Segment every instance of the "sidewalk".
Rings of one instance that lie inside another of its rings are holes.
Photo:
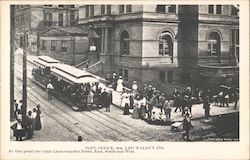
[[[219,115],[232,113],[237,112],[239,112],[239,102],[236,109],[233,108],[234,104],[232,103],[229,104],[230,107],[220,107],[214,104],[211,104],[210,107],[210,114],[211,116],[215,116]],[[192,108],[192,118],[190,119],[195,119],[204,118],[205,112],[203,108],[203,104],[194,104]],[[122,110],[124,109],[121,106],[120,108],[121,98],[121,93],[115,91],[111,88],[107,88],[105,84],[101,83],[100,82],[100,87],[105,88],[112,91],[113,100],[113,104]],[[175,122],[184,120],[183,119],[183,118],[180,111],[176,112],[174,112],[175,108],[172,107],[171,116],[171,121]],[[32,64],[34,59],[38,56],[27,55],[27,61],[31,63]],[[161,109],[157,108],[152,109],[154,110],[156,114],[160,112],[160,110]],[[132,114],[133,110],[134,109],[130,109],[130,113]],[[98,80],[102,78],[97,76]]]

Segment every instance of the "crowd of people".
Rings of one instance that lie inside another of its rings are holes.
[[[129,115],[130,113],[129,109],[133,109],[132,114],[132,118],[137,119],[142,119],[148,122],[156,124],[162,124],[165,122],[171,122],[171,112],[173,108],[175,112],[179,112],[183,118],[183,128],[185,131],[184,137],[189,140],[189,131],[191,126],[192,108],[193,104],[202,104],[204,111],[204,117],[208,119],[210,116],[210,104],[213,103],[216,105],[223,107],[229,107],[229,102],[234,102],[234,109],[236,109],[239,98],[239,94],[237,88],[234,86],[230,87],[222,86],[220,87],[219,91],[212,93],[210,89],[203,89],[195,88],[194,90],[190,87],[188,87],[182,91],[179,91],[176,87],[171,94],[166,95],[150,85],[145,84],[142,90],[138,90],[137,82],[133,80],[133,83],[130,89],[123,87],[123,81],[120,75],[118,79],[115,73],[111,76],[108,74],[106,77],[107,86],[111,87],[116,91],[121,93],[121,101],[120,105],[123,109],[123,115]]]
[[[19,105],[14,99],[14,114],[16,122],[11,126],[11,130],[12,129],[17,141],[21,141],[25,138],[26,139],[30,139],[33,137],[34,133],[34,131],[37,131],[41,129],[42,128],[41,121],[41,116],[42,114],[40,108],[41,106],[38,104],[32,111],[28,111],[28,113],[26,113],[26,109],[24,105],[22,100],[19,101]]]

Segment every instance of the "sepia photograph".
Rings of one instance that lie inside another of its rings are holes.
[[[97,148],[85,148],[81,150],[39,150],[43,153],[98,153],[127,153],[155,151],[166,151],[165,143],[182,144],[187,147],[195,142],[202,142],[209,145],[211,142],[238,143],[244,139],[240,134],[242,113],[244,112],[241,100],[242,94],[240,80],[241,60],[240,51],[249,56],[249,51],[240,49],[241,37],[241,4],[229,3],[186,4],[172,3],[131,3],[109,4],[100,2],[96,3],[63,3],[59,2],[42,4],[34,3],[13,3],[5,6],[9,8],[9,18],[9,38],[4,40],[9,42],[9,58],[8,83],[9,94],[5,108],[9,114],[7,137],[3,137],[11,144],[23,145],[44,142],[60,142],[75,143],[84,145],[94,143],[108,144],[115,142],[130,142],[136,144],[157,143],[161,142],[161,146],[133,146],[122,148],[113,147],[108,145]],[[35,151],[9,149],[9,153],[35,153]],[[1,99],[5,96],[1,93]]]

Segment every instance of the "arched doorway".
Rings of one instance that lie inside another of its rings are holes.
[[[218,62],[220,62],[221,48],[221,42],[219,34],[217,32],[213,32],[209,34],[208,41],[208,46],[209,54],[212,56],[217,56],[218,58],[217,57]]]

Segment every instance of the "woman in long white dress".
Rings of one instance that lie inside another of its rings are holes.
[[[123,90],[123,81],[121,76],[120,76],[117,82],[116,92],[117,91],[118,92],[122,92]]]

